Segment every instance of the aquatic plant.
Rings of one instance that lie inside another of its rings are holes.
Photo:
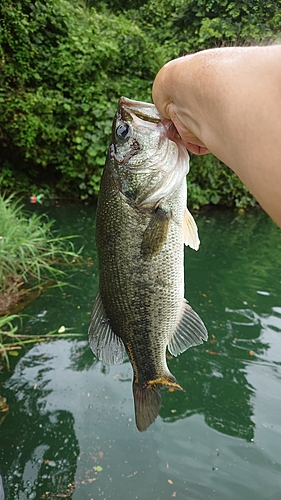
[[[10,366],[9,359],[7,351],[7,347],[5,347],[5,340],[7,343],[7,338],[9,343],[10,338],[11,339],[17,339],[16,335],[15,335],[18,328],[17,326],[14,326],[12,322],[17,318],[18,318],[18,315],[8,315],[10,316],[6,316],[0,317],[0,353],[1,357],[5,359],[7,367],[9,367]]]
[[[18,325],[15,325],[15,322],[21,323],[22,317],[16,313],[12,315],[7,315],[0,317],[0,369],[1,367],[1,362],[5,362],[7,368],[10,369],[10,362],[9,355],[14,356],[18,356],[19,352],[23,347],[27,347],[30,344],[45,342],[52,339],[57,338],[75,337],[82,336],[83,334],[71,332],[72,328],[66,328],[62,326],[58,329],[49,332],[43,335],[22,334],[18,333]]]
[[[75,252],[73,244],[71,240],[75,236],[54,236],[51,231],[54,221],[47,219],[45,215],[26,214],[23,210],[23,205],[16,201],[13,196],[5,197],[0,194],[0,295],[5,293],[6,296],[17,293],[23,284],[31,281],[37,283],[41,283],[42,279],[63,277],[64,273],[62,269],[57,267],[58,263],[66,262],[67,263],[73,262],[78,258],[79,253]]]
[[[76,252],[71,240],[76,236],[55,236],[51,230],[54,222],[43,215],[28,214],[24,212],[23,206],[19,201],[15,200],[13,195],[6,197],[0,194],[0,363],[5,359],[6,367],[10,366],[8,354],[16,356],[23,345],[44,341],[58,336],[63,337],[71,335],[64,326],[45,335],[25,335],[18,332],[22,316],[17,314],[10,314],[17,304],[27,293],[31,294],[31,290],[44,289],[46,280],[62,285],[61,279],[65,274],[61,264],[72,264],[78,262],[80,251]]]

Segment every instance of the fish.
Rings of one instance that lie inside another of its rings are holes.
[[[184,243],[197,251],[200,244],[197,227],[193,217],[186,207],[187,197],[186,176],[189,170],[189,155],[178,137],[169,138],[171,123],[163,119],[153,104],[120,97],[113,122],[111,140],[101,181],[96,214],[96,237],[99,267],[99,290],[93,307],[88,333],[90,347],[97,358],[108,365],[122,363],[127,352],[133,371],[133,391],[136,425],[139,431],[144,431],[154,422],[161,408],[161,388],[184,390],[169,370],[166,359],[166,348],[175,357],[192,346],[197,346],[207,340],[208,334],[204,323],[184,298]]]

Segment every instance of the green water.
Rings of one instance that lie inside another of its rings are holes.
[[[97,261],[94,238],[94,208],[70,205],[58,207],[36,207],[32,209],[48,210],[65,234],[79,234],[85,257],[92,259],[87,266],[73,268],[69,280],[73,287],[50,289],[25,309],[24,332],[43,333],[63,326],[84,334],[83,338],[72,340],[62,339],[34,346],[12,361],[13,371],[0,373],[1,395],[7,398],[9,413],[0,414],[1,450],[0,454],[7,500],[71,498],[75,500],[166,500],[172,498],[191,500],[281,500],[281,231],[261,212],[239,215],[223,211],[210,212],[196,217],[201,239],[201,248],[198,253],[186,248],[186,296],[209,329],[209,342],[186,352],[177,358],[168,359],[169,368],[185,389],[186,393],[162,391],[163,406],[155,423],[145,433],[138,433],[134,423],[134,411],[131,386],[132,372],[129,362],[109,368],[96,360],[89,349],[86,334],[92,302],[97,292]]]

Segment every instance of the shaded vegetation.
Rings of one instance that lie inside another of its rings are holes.
[[[78,259],[80,251],[76,252],[70,239],[74,236],[64,237],[55,236],[51,230],[54,223],[45,217],[25,214],[22,206],[11,196],[7,198],[0,195],[0,370],[1,368],[1,361],[5,360],[5,364],[9,367],[9,355],[17,355],[19,349],[30,343],[41,342],[57,336],[72,336],[64,327],[58,331],[54,331],[44,335],[25,335],[17,333],[21,319],[20,315],[11,313],[17,304],[19,310],[23,300],[35,298],[46,286],[57,284],[57,280],[62,278],[65,274],[61,267],[62,263],[73,265]]]
[[[22,317],[16,314],[8,315],[0,316],[0,371],[3,367],[3,360],[8,370],[10,367],[10,360],[9,356],[18,356],[21,349],[31,344],[39,343],[58,338],[83,337],[83,334],[73,333],[70,328],[61,327],[57,330],[54,330],[43,335],[36,335],[22,334],[18,332]],[[1,402],[1,395],[0,397],[0,404]]]
[[[69,240],[74,236],[64,237],[54,236],[51,231],[53,223],[42,216],[28,215],[23,212],[22,206],[11,197],[7,198],[0,196],[0,314],[8,310],[12,304],[20,300],[26,291],[24,285],[35,286],[42,285],[43,281],[50,278],[56,279],[64,277],[64,271],[57,266],[62,263],[74,263],[78,257],[78,253],[74,249],[73,243]]]
[[[110,135],[111,125],[118,99],[122,94],[133,99],[151,101],[151,86],[156,73],[167,60],[190,51],[229,44],[258,42],[270,39],[281,31],[281,1],[277,1],[205,0],[127,0],[125,7],[121,0],[96,1],[54,0],[7,0],[0,5],[0,157],[2,174],[1,185],[7,189],[33,194],[39,190],[47,195],[57,194],[85,199],[94,197],[97,193]],[[253,198],[232,173],[209,154],[206,158],[194,158],[189,190],[190,202],[195,207],[210,203],[241,207],[254,203]]]

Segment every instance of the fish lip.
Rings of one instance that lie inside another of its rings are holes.
[[[129,119],[129,120],[134,122],[134,116],[146,122],[153,123],[161,127],[161,136],[167,138],[172,141],[176,143],[182,143],[181,139],[172,121],[163,117],[158,111],[154,104],[130,99],[123,96],[118,100],[118,108],[123,120]]]
[[[151,122],[157,124],[162,122],[162,117],[156,108],[154,104],[140,101],[132,100],[123,96],[118,100],[118,109],[120,109],[121,115],[125,115],[124,117],[129,115],[132,119],[134,115],[143,120],[147,122]]]
[[[174,124],[171,120],[164,118],[162,120],[162,124],[166,129],[167,138],[175,143],[183,145],[182,140]]]

